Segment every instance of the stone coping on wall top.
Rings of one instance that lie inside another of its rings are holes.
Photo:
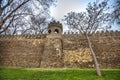
[[[46,38],[46,35],[48,34],[45,34],[41,35],[0,35],[0,39],[5,38],[23,38],[28,39],[26,38],[31,39],[41,39]],[[120,36],[120,31],[105,31],[107,32],[101,31],[102,32],[97,31],[96,33],[91,36]],[[80,33],[76,32],[65,32],[64,31],[63,36],[73,36],[82,35]]]

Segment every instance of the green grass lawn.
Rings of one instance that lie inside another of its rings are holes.
[[[96,74],[96,71],[93,69],[61,69],[55,68],[51,69],[35,68],[0,68],[0,80],[120,80],[120,69],[103,69],[102,72],[102,77],[98,77]]]

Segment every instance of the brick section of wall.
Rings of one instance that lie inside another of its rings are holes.
[[[42,55],[41,55],[43,52],[44,45],[43,44],[43,40],[39,39],[20,39],[22,38],[14,39],[6,38],[4,39],[0,39],[0,66],[7,66],[11,67],[9,66],[16,67],[40,67],[41,59]]]
[[[104,68],[120,68],[120,36],[115,36],[117,37],[113,36],[115,37],[108,36],[106,37],[100,37],[97,39],[95,40],[97,41],[93,41],[93,47],[96,54],[101,67]]]

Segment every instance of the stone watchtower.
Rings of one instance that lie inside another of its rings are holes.
[[[48,32],[46,40],[43,54],[41,63],[41,67],[62,67],[63,65],[62,61],[63,63],[63,51],[61,50],[63,50],[62,46],[63,48],[62,43],[62,30],[63,32],[62,24],[58,22],[55,21],[51,22],[48,26]]]
[[[51,22],[48,26],[48,33],[47,38],[53,38],[56,39],[54,38],[62,39],[62,30],[63,32],[62,24],[58,22],[55,21]]]

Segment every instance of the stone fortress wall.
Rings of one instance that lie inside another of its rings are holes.
[[[92,36],[90,36],[90,41],[91,39],[93,50],[95,51],[99,64],[101,68],[120,68],[120,32],[118,31],[107,31],[105,32],[98,32]],[[64,47],[63,45],[64,53],[66,56],[64,58],[65,61],[64,62],[66,66],[73,67],[73,66],[76,67],[94,67],[93,60],[88,46],[87,39],[83,36],[78,35],[80,34],[67,34],[63,35],[64,37],[63,42],[64,40]]]
[[[0,35],[0,66],[15,67],[72,67],[72,68],[76,67],[81,68],[85,68],[90,67],[88,68],[93,68],[94,66],[93,60],[87,43],[87,39],[83,36],[77,33],[75,34],[71,33],[64,33],[61,40],[57,39],[48,39],[45,34],[41,36],[39,35],[22,35],[14,36],[6,35],[8,36],[2,35]],[[89,37],[92,42],[92,46],[95,52],[99,63],[101,68],[120,68],[120,32],[118,31],[112,31],[108,32],[98,32],[94,35]],[[59,45],[63,47],[60,48],[61,52],[54,47],[58,46],[59,48]]]

